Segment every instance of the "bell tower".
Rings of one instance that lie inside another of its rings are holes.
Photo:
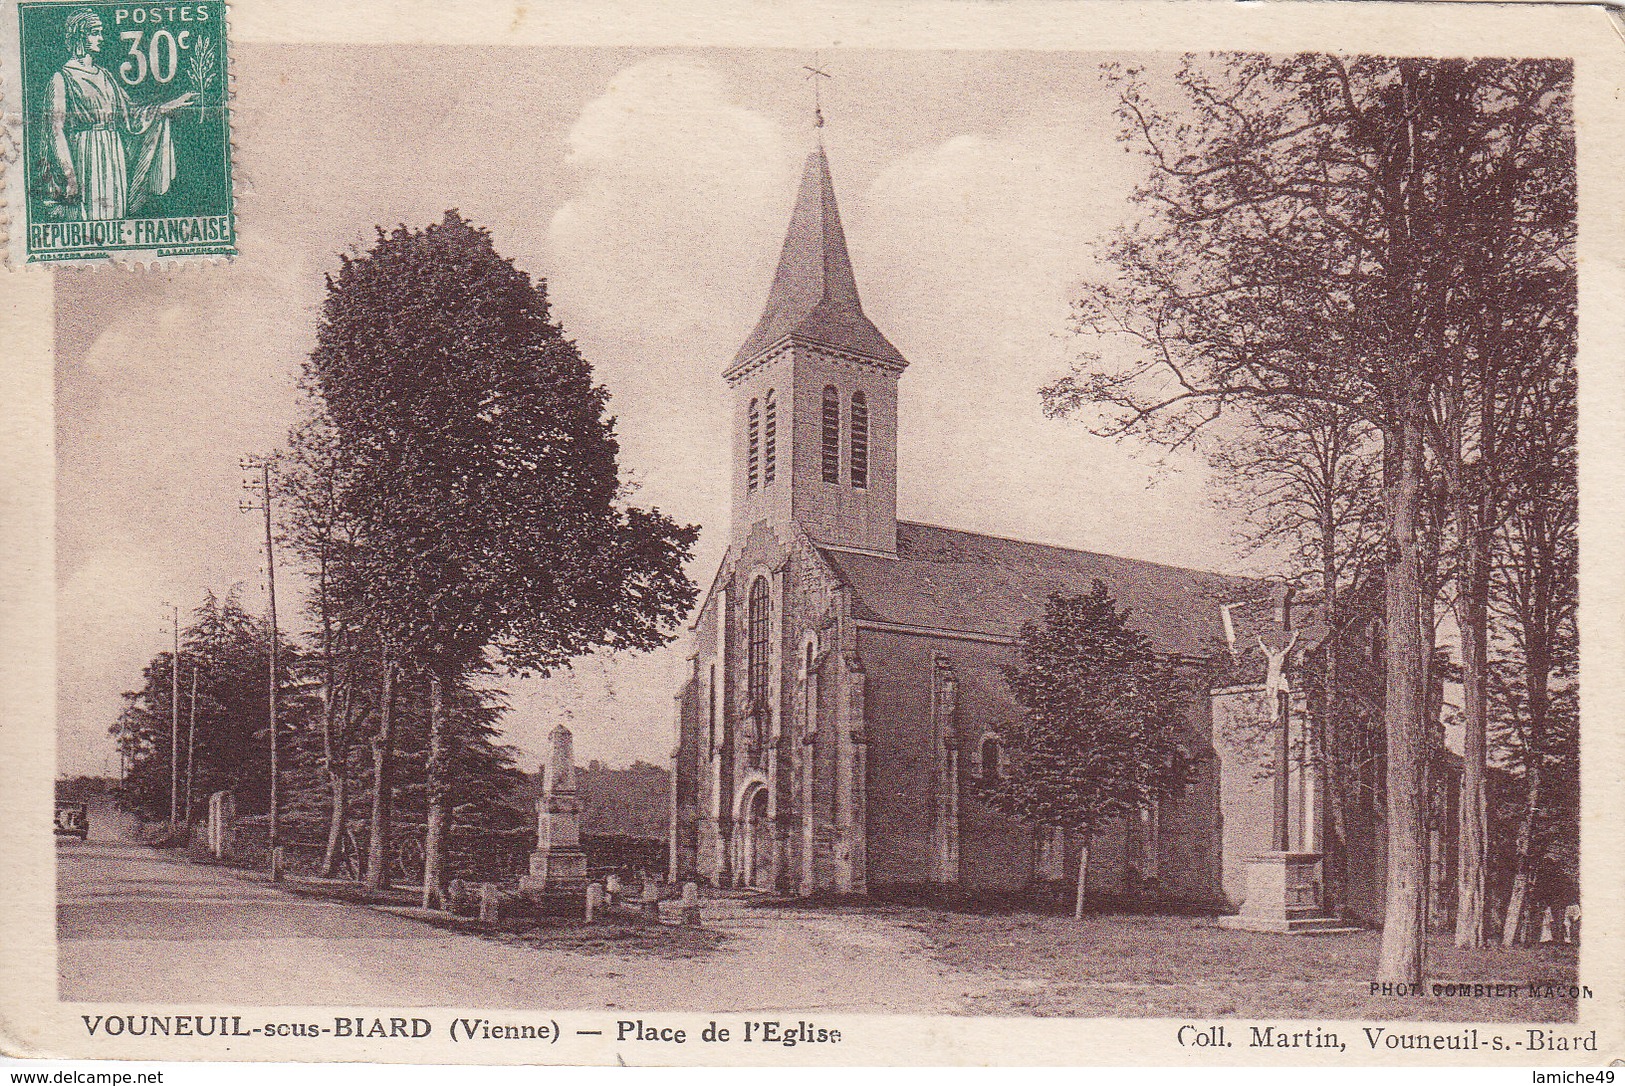
[[[837,207],[827,158],[821,145],[808,156],[781,255],[761,318],[724,373],[733,397],[732,542],[737,548],[758,522],[785,527],[794,522],[821,544],[889,555],[896,553],[896,475],[898,379],[908,362],[863,313]]]

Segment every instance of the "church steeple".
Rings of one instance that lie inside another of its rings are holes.
[[[900,353],[864,314],[850,261],[826,156],[821,145],[807,156],[799,192],[764,311],[724,375],[729,378],[763,352],[792,337],[871,359],[889,368],[907,366]]]
[[[898,378],[908,363],[863,312],[824,151],[821,145],[808,158],[763,315],[724,373],[734,396],[733,540],[741,547],[759,524],[786,531],[792,524],[822,544],[890,555],[896,550],[896,459]]]

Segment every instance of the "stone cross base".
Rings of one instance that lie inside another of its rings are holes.
[[[1219,926],[1230,929],[1282,933],[1298,933],[1360,930],[1333,916],[1326,915],[1321,904],[1322,858],[1318,853],[1266,852],[1248,861],[1248,894],[1238,915],[1218,917]]]

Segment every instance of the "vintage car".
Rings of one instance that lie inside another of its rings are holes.
[[[88,839],[88,814],[87,805],[82,802],[58,801],[55,806],[55,820],[54,831],[56,835],[78,836],[82,841]]]

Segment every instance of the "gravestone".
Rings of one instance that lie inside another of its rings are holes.
[[[683,884],[680,908],[681,923],[686,926],[701,926],[701,916],[697,883],[690,881]]]
[[[498,884],[487,882],[480,884],[480,893],[478,919],[482,922],[495,924],[501,919],[502,894]]]
[[[214,858],[223,859],[232,846],[232,826],[236,816],[236,807],[233,792],[221,790],[211,794],[209,800],[207,831],[207,841],[209,849]]]
[[[644,919],[656,923],[660,922],[660,894],[658,885],[653,878],[646,875],[643,880],[640,901],[641,908]]]
[[[600,918],[605,906],[605,894],[603,885],[594,881],[587,886],[584,918],[586,922],[590,923],[594,922]]]

